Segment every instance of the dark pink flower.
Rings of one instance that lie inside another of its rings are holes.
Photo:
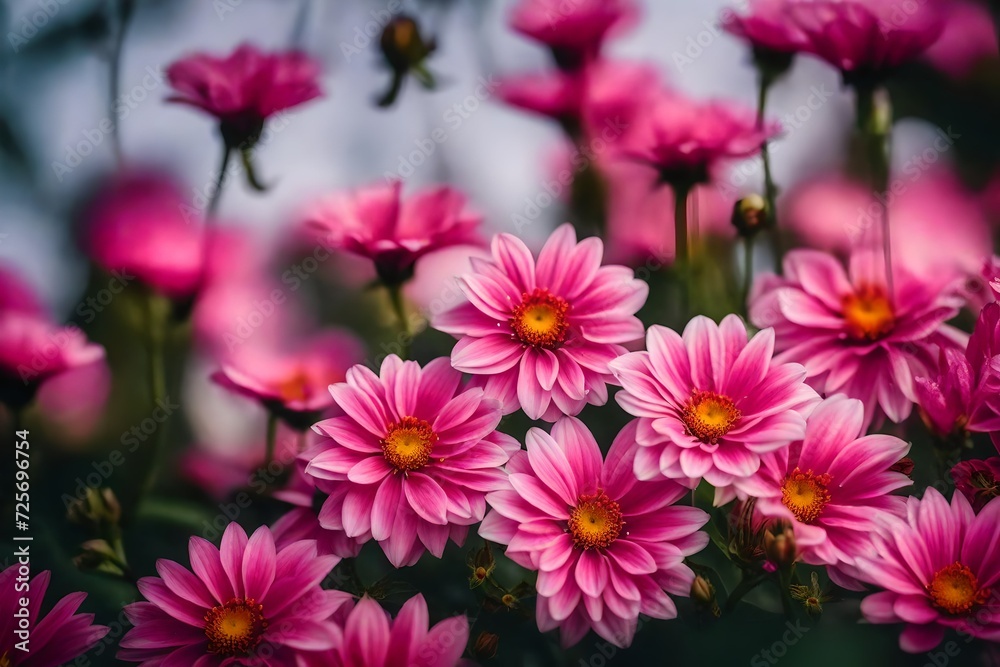
[[[452,617],[429,627],[429,616],[426,603],[422,595],[418,594],[405,603],[394,620],[370,597],[364,596],[356,604],[343,625],[342,637],[331,657],[330,667],[454,667],[458,665],[468,642],[470,628],[467,618],[463,615]]]
[[[570,3],[563,0],[521,0],[510,13],[510,23],[514,30],[551,48],[561,66],[570,70],[596,58],[606,37],[612,32],[628,26],[638,17],[638,9],[632,0],[574,0]]]
[[[722,17],[726,31],[744,39],[755,49],[764,49],[784,53],[802,52],[806,44],[806,36],[794,23],[788,20],[789,6],[793,0],[751,0],[746,14],[734,13],[731,9],[724,10]]]
[[[862,600],[861,611],[870,623],[906,623],[900,638],[900,646],[905,652],[918,653],[929,651],[940,643],[949,628],[966,635],[995,642],[1000,636],[1000,622],[997,586],[1000,582],[1000,542],[997,538],[997,526],[1000,521],[1000,500],[994,500],[976,515],[963,493],[954,493],[950,504],[935,488],[927,488],[922,499],[908,497],[905,518],[886,516],[886,530],[874,535],[876,550],[872,555],[857,558],[859,569],[869,582],[884,590]]]
[[[608,363],[626,350],[621,345],[642,338],[643,326],[635,314],[648,296],[648,284],[635,278],[632,270],[622,266],[601,266],[603,245],[599,238],[588,238],[578,243],[572,225],[564,224],[551,235],[536,259],[520,239],[505,233],[493,238],[491,261],[473,260],[473,273],[461,278],[462,289],[469,301],[435,318],[434,327],[461,338],[452,351],[452,365],[460,371],[473,374],[475,383],[483,386],[488,396],[501,400],[505,414],[521,408],[531,418],[553,421],[563,414],[576,415],[586,404],[603,405],[608,397],[606,383],[613,380]]]
[[[330,482],[336,493],[325,500],[319,518],[323,527],[344,532],[350,538],[374,538],[396,568],[414,564],[427,549],[439,558],[449,538],[461,545],[470,526],[482,520],[485,513],[485,494],[503,485],[506,476],[501,469],[518,443],[494,431],[502,416],[497,402],[485,397],[482,389],[461,387],[461,374],[452,368],[447,358],[439,358],[422,367],[391,354],[383,363],[378,375],[360,364],[348,371],[346,382],[333,385],[329,390],[344,415],[320,422],[313,429],[330,439],[309,451],[306,473],[320,482]]]
[[[919,376],[914,379],[914,389],[921,416],[929,428],[940,437],[945,438],[955,435],[961,437],[968,432],[991,432],[1000,431],[1000,398],[996,395],[1000,377],[988,362],[975,367],[960,349],[947,348],[941,350],[934,375],[927,377]]]
[[[122,638],[118,659],[148,665],[177,664],[204,667],[247,666],[263,664],[286,665],[327,665],[320,658],[336,645],[339,634],[336,615],[351,599],[348,593],[320,588],[320,582],[330,573],[336,561],[335,557],[318,555],[315,541],[299,541],[277,550],[269,528],[259,527],[250,538],[237,523],[228,525],[219,549],[202,538],[192,537],[189,542],[190,570],[171,560],[159,559],[155,566],[160,577],[144,577],[138,581],[139,592],[148,600],[127,605],[124,611],[134,627]]]
[[[322,96],[318,80],[320,73],[319,65],[304,53],[294,51],[273,53],[265,53],[246,43],[224,58],[200,53],[177,60],[167,69],[167,76],[176,93],[167,100],[190,105],[216,117],[220,121],[223,135],[230,147],[237,147],[249,139],[252,143],[259,136],[265,120],[276,113]]]
[[[688,596],[695,576],[683,560],[705,548],[709,536],[699,530],[710,518],[702,509],[674,504],[687,493],[684,487],[670,480],[638,481],[633,472],[637,420],[626,426],[613,443],[605,460],[591,432],[579,420],[567,416],[554,424],[551,435],[533,427],[526,435],[526,451],[516,452],[508,465],[509,487],[489,494],[488,501],[492,509],[479,529],[485,539],[507,545],[506,555],[524,568],[537,571],[537,625],[542,632],[560,628],[562,646],[575,645],[590,629],[618,647],[630,645],[641,613],[659,619],[676,618],[677,610],[669,595]]]
[[[941,37],[925,51],[925,58],[936,68],[955,78],[967,77],[977,65],[998,55],[997,36],[988,7],[981,3],[967,0],[942,0],[945,24]]]
[[[426,254],[442,248],[458,245],[478,245],[480,241],[476,231],[481,222],[481,217],[469,211],[465,197],[455,189],[440,187],[418,193],[404,200],[401,195],[402,182],[376,184],[351,192],[334,194],[314,204],[306,214],[307,224],[314,229],[324,245],[359,255],[372,260],[381,279],[388,285],[398,284],[412,277],[415,262]]]
[[[985,460],[969,460],[958,463],[950,470],[950,475],[956,486],[957,491],[965,495],[975,512],[979,512],[996,497],[1000,497],[1000,457],[993,457]]]
[[[50,582],[50,571],[43,571],[37,574],[25,585],[19,576],[28,569],[16,564],[0,571],[0,618],[4,619],[4,631],[0,639],[0,663],[5,667],[58,667],[84,654],[108,633],[109,627],[93,624],[94,615],[76,613],[87,594],[82,592],[73,593],[62,598],[44,616],[40,613],[42,602]],[[21,598],[30,600],[27,606],[30,635],[26,638],[30,650],[25,652],[14,645],[22,640],[15,632]]]
[[[0,312],[14,311],[37,315],[44,315],[47,311],[32,288],[11,268],[0,266]]]
[[[765,274],[755,281],[750,301],[750,319],[757,327],[775,327],[777,360],[798,362],[805,366],[810,383],[823,395],[843,393],[864,403],[868,425],[879,410],[897,424],[909,415],[915,398],[913,377],[928,375],[935,362],[938,348],[955,349],[965,345],[966,335],[944,323],[958,313],[963,301],[951,290],[942,290],[900,267],[895,275],[895,296],[889,296],[884,279],[873,277],[874,258],[866,252],[852,255],[849,274],[835,257],[813,250],[794,250],[785,256],[783,278]]]

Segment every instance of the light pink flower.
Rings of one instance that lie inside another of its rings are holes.
[[[870,623],[907,623],[900,637],[900,648],[911,653],[927,652],[938,645],[949,628],[969,636],[996,642],[1000,639],[1000,618],[997,586],[1000,582],[1000,543],[996,526],[1000,520],[1000,500],[992,500],[977,516],[963,494],[955,492],[950,504],[935,488],[927,488],[922,499],[908,497],[905,518],[889,517],[886,532],[875,535],[876,551],[871,557],[858,558],[859,568],[871,583],[885,590],[866,597],[861,603],[861,611]]]
[[[330,482],[337,492],[326,499],[319,516],[322,527],[343,532],[350,538],[370,537],[378,541],[394,567],[413,565],[427,549],[439,558],[449,538],[461,545],[470,525],[481,521],[485,513],[485,493],[501,486],[506,478],[501,468],[518,445],[509,437],[493,433],[501,417],[498,403],[485,397],[482,389],[461,387],[461,374],[452,369],[447,358],[438,358],[423,367],[390,354],[382,364],[379,375],[360,365],[348,371],[346,382],[333,385],[329,390],[344,415],[320,422],[313,429],[330,439],[309,451],[306,473],[321,482]]]
[[[155,564],[159,577],[144,577],[137,582],[140,593],[148,600],[127,605],[124,611],[134,627],[122,638],[118,659],[148,665],[174,664],[204,667],[247,666],[265,664],[317,667],[326,664],[322,656],[336,645],[339,635],[337,612],[351,601],[348,593],[322,589],[319,584],[328,575],[337,559],[317,554],[315,541],[299,541],[277,550],[270,529],[260,526],[249,539],[239,524],[230,523],[223,536],[220,550],[199,536],[190,538],[189,551],[192,571],[173,561],[161,559]]]
[[[621,344],[639,339],[644,328],[635,314],[645,301],[649,286],[635,277],[631,269],[621,266],[600,266],[604,246],[599,238],[588,238],[578,243],[571,224],[564,224],[553,233],[535,259],[521,240],[509,234],[496,235],[492,244],[492,261],[473,260],[473,273],[460,278],[463,291],[470,301],[434,318],[434,327],[460,338],[452,352],[452,365],[458,370],[475,375],[474,381],[503,403],[504,414],[515,411],[519,405],[530,418],[553,421],[563,414],[576,415],[586,404],[603,405],[607,400],[606,382],[612,381],[608,363],[625,351]]]
[[[808,564],[830,566],[830,576],[843,585],[843,580],[838,577],[837,566],[855,566],[857,556],[871,555],[871,534],[879,529],[882,514],[903,515],[904,497],[889,494],[912,483],[907,475],[889,470],[910,450],[907,442],[888,435],[864,435],[864,409],[859,401],[838,395],[821,402],[808,417],[805,435],[801,441],[762,456],[761,469],[751,482],[751,494],[758,499],[754,509],[762,516],[790,521],[793,525],[796,542],[802,558]]]
[[[973,460],[963,461],[955,465],[950,471],[950,475],[956,486],[956,490],[964,495],[977,513],[995,498],[1000,497],[1000,457],[993,457],[985,460]]]
[[[915,398],[913,376],[928,375],[937,355],[936,346],[951,349],[965,345],[966,335],[944,323],[958,313],[963,302],[950,290],[941,291],[900,267],[895,275],[895,297],[890,297],[883,279],[872,277],[873,257],[865,252],[852,254],[849,273],[835,257],[813,250],[796,250],[786,254],[782,279],[767,273],[755,281],[750,301],[750,319],[758,327],[774,326],[777,360],[804,364],[811,384],[822,394],[844,393],[865,403],[867,425],[879,410],[897,424],[909,415]]]
[[[356,604],[343,625],[343,638],[331,657],[331,667],[456,667],[468,642],[470,629],[468,619],[463,615],[452,617],[429,627],[429,616],[426,603],[422,595],[418,594],[406,601],[394,620],[372,598],[365,596]]]
[[[671,505],[685,495],[685,488],[670,480],[638,481],[632,471],[637,422],[627,425],[612,444],[605,461],[592,434],[581,421],[567,416],[554,424],[551,435],[533,427],[526,435],[527,452],[517,452],[508,464],[509,488],[488,494],[491,511],[479,529],[482,538],[507,545],[506,555],[523,567],[538,571],[536,612],[539,629],[544,632],[560,627],[562,646],[574,645],[591,629],[615,646],[624,647],[631,643],[640,613],[665,620],[676,617],[677,609],[668,594],[688,596],[695,575],[682,561],[707,546],[708,534],[698,531],[708,520],[708,515],[698,508]]]
[[[109,632],[109,627],[93,624],[94,615],[76,613],[87,594],[82,592],[72,593],[60,599],[45,616],[40,613],[42,602],[50,582],[50,571],[43,571],[32,577],[27,583],[18,583],[21,565],[15,564],[0,572],[0,615],[4,620],[4,631],[0,641],[0,662],[6,667],[58,667],[84,654]],[[23,639],[16,634],[17,614],[21,609],[21,598],[28,598],[28,620],[30,634],[27,638],[30,650],[26,652],[14,646]]]
[[[482,218],[468,209],[465,197],[455,189],[440,187],[418,193],[406,199],[401,196],[402,182],[375,184],[352,192],[337,193],[315,203],[306,213],[306,223],[326,246],[356,254],[372,260],[380,278],[388,285],[400,284],[412,276],[415,264],[423,255],[446,247],[465,244],[476,245],[480,242],[476,231]]]
[[[730,33],[746,40],[753,48],[785,53],[794,53],[804,50],[806,43],[806,38],[803,32],[792,22],[788,20],[788,13],[791,0],[751,0],[746,14],[735,13],[731,9],[724,10],[722,16],[725,30]]]
[[[746,329],[738,315],[728,315],[719,326],[707,317],[697,316],[689,322],[681,336],[669,328],[653,325],[647,333],[647,351],[630,353],[611,362],[611,369],[624,388],[615,397],[625,411],[638,417],[635,474],[641,479],[672,478],[694,488],[702,477],[716,488],[716,505],[721,505],[738,495],[745,497],[743,487],[761,466],[761,457],[805,436],[806,416],[820,399],[804,381],[807,372],[798,364],[775,363],[772,359],[774,332],[768,328],[749,339]]]
[[[514,30],[551,48],[560,67],[573,69],[597,57],[604,41],[608,35],[632,24],[638,18],[638,9],[632,0],[575,0],[569,3],[562,0],[521,0],[511,12],[509,21]]]

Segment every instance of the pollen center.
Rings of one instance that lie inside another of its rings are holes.
[[[240,656],[248,654],[258,645],[268,624],[262,613],[262,606],[251,598],[234,598],[225,604],[214,607],[205,614],[205,633],[209,640],[208,649],[210,653],[228,656]]]
[[[623,516],[618,503],[608,497],[604,490],[599,490],[594,494],[580,496],[576,507],[571,510],[568,525],[569,532],[576,547],[584,549],[595,548],[605,548],[611,545],[618,536],[624,524]]]
[[[695,391],[682,411],[680,417],[690,435],[704,442],[715,444],[718,440],[729,432],[742,416],[741,412],[730,398],[710,391]]]
[[[891,303],[881,288],[875,287],[863,287],[855,293],[845,296],[843,300],[843,312],[849,334],[855,339],[872,341],[877,340],[888,334],[893,329],[895,322],[895,316]]]
[[[967,614],[976,606],[986,603],[990,592],[989,588],[979,588],[977,579],[970,569],[958,561],[939,570],[934,576],[931,582],[927,587],[927,591],[934,605],[948,613],[955,615]]]
[[[419,469],[428,463],[433,446],[439,438],[427,421],[412,416],[408,416],[389,427],[388,433],[381,443],[383,454],[386,461],[398,471],[406,471]]]
[[[523,293],[521,303],[515,308],[509,321],[512,330],[522,343],[540,348],[553,349],[566,340],[568,326],[567,314],[570,307],[566,301],[544,289],[535,289],[532,293]]]
[[[819,517],[831,497],[828,489],[831,479],[829,474],[814,475],[811,469],[803,473],[799,468],[795,468],[793,472],[786,478],[782,488],[782,502],[795,516],[798,520],[804,523],[810,523]]]

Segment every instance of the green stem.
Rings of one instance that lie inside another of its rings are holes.
[[[749,293],[753,278],[753,258],[754,252],[753,239],[753,235],[748,235],[743,240],[744,254],[743,279],[742,283],[741,304],[744,310],[744,313],[748,315],[748,303]]]
[[[783,612],[788,620],[794,620],[795,616],[793,602],[790,593],[791,578],[793,570],[790,569],[786,570],[781,570],[776,581],[779,587],[779,591],[782,604]]]
[[[272,412],[268,416],[267,426],[266,447],[265,460],[263,464],[265,468],[273,461],[276,448],[276,441],[278,421],[278,417]]]
[[[686,320],[692,303],[691,294],[691,284],[693,276],[690,271],[690,256],[688,232],[688,201],[693,185],[687,182],[679,181],[672,183],[675,196],[674,227],[675,234],[674,238],[675,248],[674,273],[679,283],[678,299],[680,304],[680,321]]]
[[[761,153],[764,175],[765,198],[767,202],[770,237],[776,272],[780,275],[782,271],[784,250],[779,230],[776,202],[777,194],[777,188],[773,179],[771,167],[769,145],[768,140],[765,139],[761,146]],[[769,75],[762,73],[760,78],[757,113],[757,126],[760,131],[764,128],[767,98],[773,79]]]
[[[119,129],[119,121],[117,113],[117,104],[119,97],[121,71],[121,59],[126,31],[133,9],[133,0],[118,0],[118,25],[114,36],[110,61],[109,92],[109,117],[111,124],[110,141],[115,159],[119,167],[123,162],[123,154]]]
[[[147,312],[148,376],[150,384],[150,396],[153,410],[159,410],[167,401],[164,352],[165,332],[165,319],[162,315],[158,299],[155,294],[149,293],[146,300]],[[154,449],[140,492],[139,503],[149,495],[155,485],[165,452],[166,434],[166,423],[158,424],[154,437]]]
[[[762,583],[767,580],[769,574],[765,573],[757,575],[750,575],[750,573],[744,572],[744,576],[729,596],[723,609],[725,613],[731,612],[743,597]]]
[[[856,85],[857,105],[857,120],[864,144],[865,156],[868,162],[871,175],[871,184],[879,206],[883,261],[890,301],[894,296],[894,281],[891,252],[891,238],[889,212],[886,204],[889,185],[889,158],[888,151],[891,120],[877,118],[877,113],[875,97],[877,90],[875,85],[866,83]]]
[[[220,201],[222,192],[225,182],[232,151],[230,147],[224,144],[222,157],[214,188],[207,206],[205,219],[206,225],[210,223],[215,218]]]
[[[406,312],[404,299],[402,291],[402,285],[389,285],[388,289],[391,303],[398,322],[400,334],[400,347],[402,351],[402,357],[404,360],[409,358],[410,354],[410,346],[412,339],[412,333],[409,326],[409,322]]]

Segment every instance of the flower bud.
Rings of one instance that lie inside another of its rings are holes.
[[[420,34],[419,26],[414,18],[402,14],[388,23],[383,30],[380,40],[380,45],[383,55],[394,72],[403,73],[420,65],[435,49],[435,43],[433,39],[425,41]]]
[[[914,461],[909,457],[904,457],[891,466],[890,470],[894,472],[898,472],[908,476],[912,474],[914,467]]]
[[[713,585],[705,578],[698,574],[694,580],[691,590],[691,597],[698,602],[708,605],[714,602],[715,598],[715,590]]]
[[[507,593],[502,596],[501,601],[504,606],[508,608],[515,608],[518,604],[518,598],[511,594]]]
[[[99,532],[103,526],[117,526],[121,516],[121,507],[113,491],[109,487],[101,490],[91,487],[87,487],[86,495],[70,504],[67,510],[67,517],[70,521],[87,527],[94,531]]]
[[[790,569],[798,558],[797,547],[793,527],[789,522],[782,520],[776,520],[766,531],[764,537],[764,549],[767,559],[779,569]]]
[[[484,543],[484,546],[478,550],[470,553],[467,559],[467,564],[471,570],[471,574],[469,580],[470,584],[470,588],[476,588],[482,585],[492,574],[496,566],[491,550],[488,543]]]
[[[499,636],[493,633],[484,631],[479,634],[474,643],[473,652],[476,658],[480,660],[487,660],[495,657],[498,651],[499,641]]]
[[[99,571],[115,575],[122,575],[123,571],[119,565],[118,555],[107,541],[98,539],[85,542],[81,545],[81,553],[73,558],[73,562],[78,569],[85,572],[94,571]]]
[[[750,194],[735,203],[731,221],[741,236],[747,238],[753,236],[768,224],[770,214],[767,203],[763,197],[757,194]]]

